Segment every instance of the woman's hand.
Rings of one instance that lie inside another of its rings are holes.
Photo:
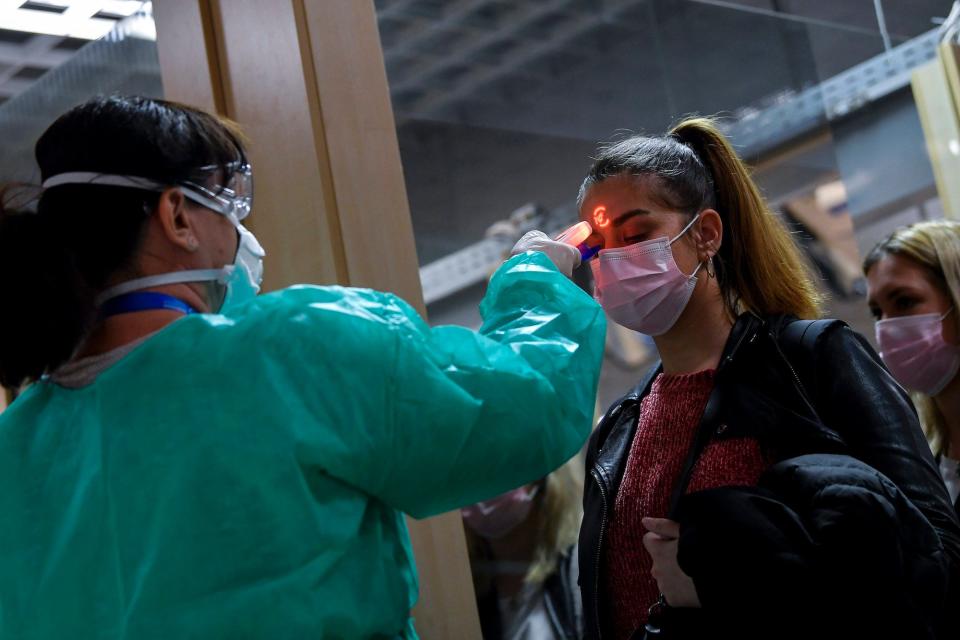
[[[643,538],[643,542],[653,561],[652,574],[667,602],[672,607],[700,608],[701,604],[693,580],[680,569],[677,559],[678,542],[680,531],[679,523],[668,519],[656,518],[642,518],[642,524],[648,531]]]

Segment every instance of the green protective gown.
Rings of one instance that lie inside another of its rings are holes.
[[[362,289],[298,286],[258,297],[230,316],[202,314],[183,317],[148,339],[86,386],[72,390],[44,380],[31,386],[0,417],[0,639],[125,638],[416,638],[410,611],[417,597],[417,576],[403,513],[422,518],[488,498],[543,476],[579,451],[590,431],[605,330],[604,316],[596,303],[557,270],[542,252],[513,257],[495,273],[480,309],[485,322],[479,333],[453,326],[430,328],[409,305],[392,295]]]

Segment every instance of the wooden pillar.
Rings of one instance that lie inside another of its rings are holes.
[[[154,4],[165,96],[218,112],[238,121],[249,137],[256,184],[256,202],[250,224],[267,251],[264,287],[269,290],[296,283],[337,284],[369,287],[397,293],[424,313],[412,227],[373,0],[289,0],[268,3],[261,0],[165,0]],[[421,582],[421,596],[415,612],[417,631],[424,638],[480,638],[480,632],[460,515],[453,513],[419,522],[409,521]]]

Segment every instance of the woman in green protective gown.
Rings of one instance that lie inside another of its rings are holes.
[[[253,177],[236,126],[199,110],[159,100],[118,96],[94,99],[66,113],[45,132],[35,147],[44,187],[33,211],[0,211],[0,269],[7,282],[0,322],[0,383],[24,389],[0,419],[0,638],[304,638],[417,637],[410,614],[417,595],[417,577],[403,514],[422,518],[476,502],[542,477],[578,451],[589,433],[604,334],[603,313],[567,276],[580,256],[541,235],[525,239],[493,277],[481,307],[484,323],[479,333],[455,326],[430,328],[407,303],[388,293],[339,287],[297,286],[258,296],[264,250],[241,223],[252,207]]]

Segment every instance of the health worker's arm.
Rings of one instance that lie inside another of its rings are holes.
[[[605,336],[605,318],[598,304],[559,271],[544,253],[528,252],[512,257],[494,274],[480,308],[484,322],[479,332],[456,326],[429,327],[411,306],[392,295],[364,291],[368,321],[357,324],[364,334],[362,347],[343,365],[361,373],[364,367],[378,367],[377,375],[355,376],[355,388],[343,388],[337,441],[327,446],[326,471],[414,517],[426,517],[478,501],[543,477],[578,452],[589,435]]]

